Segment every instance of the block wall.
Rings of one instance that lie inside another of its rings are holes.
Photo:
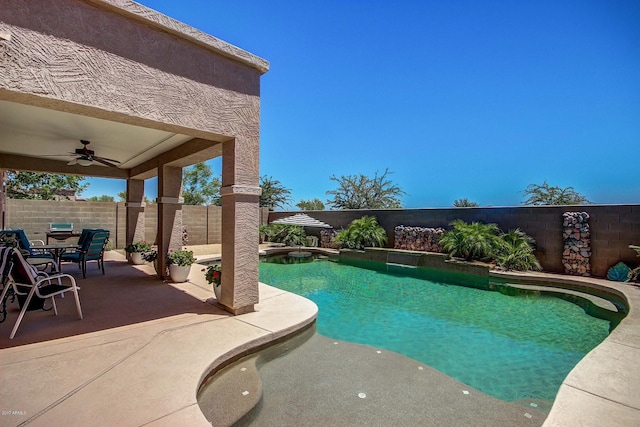
[[[7,199],[5,222],[5,228],[21,228],[25,230],[29,239],[33,240],[37,239],[46,240],[46,233],[49,229],[49,222],[70,222],[74,224],[74,230],[80,230],[84,228],[102,228],[110,230],[110,238],[114,248],[124,248],[126,241],[126,203],[122,202],[114,203],[75,201],[52,201]],[[218,206],[183,206],[183,223],[187,229],[190,245],[214,244],[222,242],[222,208]],[[145,208],[145,240],[152,243],[156,241],[157,225],[157,204],[147,204]],[[267,222],[268,212],[261,212],[261,220]]]
[[[504,231],[515,228],[519,228],[535,240],[537,247],[536,255],[546,271],[563,273],[562,254],[564,249],[563,232],[563,213],[570,211],[587,212],[590,216],[591,238],[591,272],[593,276],[604,277],[608,269],[620,261],[633,265],[638,265],[639,261],[634,251],[628,248],[629,244],[640,244],[640,205],[629,205],[542,206],[480,208],[408,209],[374,210],[308,211],[307,214],[338,229],[347,227],[351,221],[366,215],[374,215],[387,233],[389,247],[394,247],[394,229],[398,225],[435,228],[439,227],[448,228],[451,221],[459,219],[469,222],[477,221],[496,224]],[[269,222],[300,212],[270,212]]]
[[[111,237],[114,245],[118,245],[117,228],[117,205],[114,203],[92,202],[57,201],[23,200],[7,199],[7,206],[5,214],[5,228],[20,228],[24,229],[29,239],[47,240],[45,234],[49,229],[49,224],[53,222],[64,222],[73,223],[74,230],[80,230],[84,228],[104,228],[111,231]]]

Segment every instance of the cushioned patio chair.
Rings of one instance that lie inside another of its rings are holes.
[[[4,302],[10,291],[17,296],[22,307],[9,338],[13,339],[27,311],[43,308],[45,300],[50,298],[55,315],[58,314],[54,297],[68,292],[73,292],[79,318],[83,319],[78,292],[75,279],[71,275],[59,273],[50,275],[37,270],[27,262],[20,251],[14,248],[0,248],[0,257],[6,257],[8,251],[10,255],[10,266],[6,268],[4,273],[8,279],[3,288],[0,300]],[[33,302],[39,302],[34,308]]]
[[[7,241],[13,239],[17,242],[17,246],[26,257],[31,258],[43,258],[54,259],[53,255],[50,251],[42,250],[38,250],[37,247],[32,247],[31,243],[27,237],[23,229],[8,229],[0,231],[0,239]],[[38,242],[44,243],[43,241],[39,240]]]
[[[88,261],[96,261],[103,274],[105,274],[104,263],[104,252],[109,236],[109,231],[103,230],[88,230],[80,248],[74,251],[63,252],[59,260],[61,260],[60,267],[61,269],[64,261],[77,263],[83,274],[83,278],[86,278],[86,266]]]

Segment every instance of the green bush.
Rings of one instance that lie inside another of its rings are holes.
[[[451,224],[454,228],[444,233],[440,241],[443,250],[454,257],[460,257],[470,261],[477,260],[488,262],[496,261],[497,266],[506,270],[542,270],[540,265],[534,254],[534,240],[519,229],[512,230],[503,234],[495,224],[485,224],[477,222],[468,224],[461,220],[455,220]]]
[[[142,253],[150,251],[152,249],[152,245],[149,243],[145,241],[137,241],[139,242],[134,242],[129,244],[125,247],[125,251],[131,253]]]
[[[534,254],[534,240],[519,229],[514,229],[500,236],[504,243],[496,257],[497,265],[501,268],[507,270],[517,270],[521,271],[534,270],[539,271],[542,269]]]
[[[177,250],[173,252],[170,252],[167,256],[167,264],[174,264],[180,266],[187,266],[192,265],[196,261],[193,255],[193,251],[181,250]]]
[[[629,280],[634,281],[640,281],[640,266],[639,266],[629,272]],[[629,245],[629,247],[637,252],[638,257],[640,257],[640,246],[633,245]]]
[[[494,258],[504,244],[499,235],[500,231],[496,224],[485,224],[478,222],[474,222],[469,224],[461,220],[455,220],[450,224],[453,228],[445,232],[439,242],[443,250],[451,256],[464,258],[469,261],[474,260],[490,261]]]
[[[366,247],[383,247],[387,241],[386,231],[377,223],[377,219],[372,216],[365,216],[351,222],[348,228],[339,231],[333,240],[340,248],[359,249],[363,249]]]
[[[306,234],[303,227],[301,226],[285,224],[270,224],[267,226],[262,228],[259,232],[263,233],[267,241],[275,243],[281,243],[290,246],[304,246],[306,239]]]

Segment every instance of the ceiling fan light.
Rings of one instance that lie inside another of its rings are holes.
[[[82,166],[89,166],[93,163],[91,159],[83,158],[78,158],[76,163]]]

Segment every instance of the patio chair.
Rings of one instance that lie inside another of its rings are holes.
[[[105,275],[104,262],[104,252],[109,236],[109,231],[105,230],[90,230],[85,237],[80,248],[74,251],[63,252],[60,258],[62,264],[63,261],[74,262],[81,268],[83,274],[83,278],[86,278],[86,266],[88,261],[97,261],[99,270],[100,268]],[[61,264],[59,268],[63,268]]]
[[[3,289],[0,300],[4,302],[10,291],[17,297],[22,307],[9,338],[13,339],[22,320],[27,311],[43,308],[45,300],[51,298],[54,314],[58,314],[54,297],[68,292],[73,292],[79,318],[83,319],[78,292],[75,279],[70,275],[61,273],[49,275],[36,269],[27,263],[21,252],[15,248],[3,248],[0,256],[6,256],[5,249],[11,251],[10,264],[7,275],[8,280]],[[37,301],[36,306],[32,305],[32,301]]]
[[[8,280],[10,271],[12,267],[11,258],[13,254],[13,247],[8,247],[0,246],[0,284],[3,290],[8,286]],[[12,302],[16,299],[13,293],[5,295],[0,301],[1,302],[0,309],[0,322],[4,322],[6,318],[7,314],[6,306],[8,297],[12,297]]]
[[[8,229],[0,231],[0,239],[7,241],[13,239],[15,239],[17,246],[23,254],[25,256],[31,258],[43,258],[54,259],[53,255],[50,251],[38,250],[37,246],[33,248],[23,229]],[[37,241],[40,242],[45,243],[43,241],[39,240]]]

